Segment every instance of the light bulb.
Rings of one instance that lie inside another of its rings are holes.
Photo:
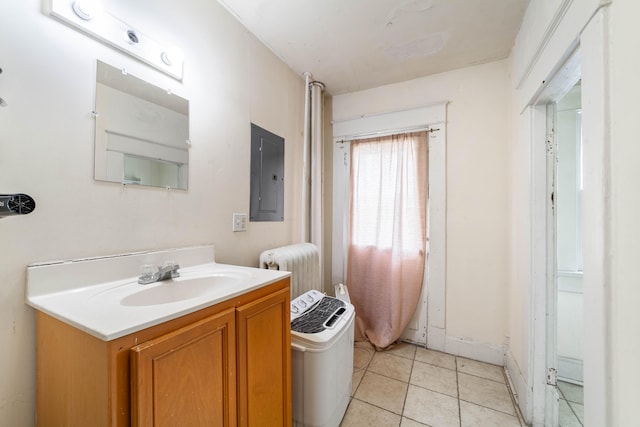
[[[171,46],[161,54],[161,58],[164,63],[169,66],[182,64],[183,58],[183,53],[181,49],[175,46]]]
[[[103,4],[101,0],[77,0],[72,3],[72,8],[76,15],[82,19],[87,21],[93,19],[97,15],[101,13],[103,9]]]

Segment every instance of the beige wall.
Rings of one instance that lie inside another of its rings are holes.
[[[520,377],[526,382],[529,374],[530,350],[530,319],[532,319],[531,300],[532,295],[531,282],[531,204],[530,181],[531,171],[530,162],[530,117],[519,115],[518,105],[514,103],[514,99],[510,96],[509,111],[507,121],[510,131],[508,147],[509,159],[509,230],[508,303],[508,318],[507,327],[509,338],[509,346],[508,350],[513,356],[519,372],[510,372],[515,378]]]
[[[506,276],[508,257],[506,248],[508,227],[507,203],[506,106],[506,61],[500,61],[354,93],[335,96],[333,104],[333,120],[351,119],[366,114],[395,111],[448,101],[447,112],[447,160],[446,299],[446,334],[448,338],[462,339],[467,342],[502,348],[506,331]]]
[[[4,344],[0,357],[0,426],[25,426],[34,425],[34,312],[24,304],[25,266],[36,261],[73,258],[211,243],[216,245],[218,262],[257,265],[259,253],[264,249],[290,243],[298,239],[298,201],[301,154],[302,113],[304,98],[303,81],[242,27],[216,1],[112,0],[107,3],[123,20],[138,25],[141,31],[181,46],[185,54],[184,83],[180,83],[40,13],[40,0],[8,1],[0,15],[0,95],[9,105],[0,109],[0,193],[24,192],[34,197],[38,205],[33,215],[0,219],[1,256],[0,261],[0,339]],[[131,73],[189,99],[191,111],[190,189],[185,192],[123,186],[93,181],[93,121],[89,114],[94,104],[96,58],[127,70]],[[250,223],[246,233],[231,233],[232,212],[249,212],[250,120],[285,138],[285,222]]]

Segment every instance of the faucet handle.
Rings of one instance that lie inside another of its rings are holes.
[[[177,263],[173,260],[166,260],[162,269],[170,273],[171,278],[179,277],[180,275],[178,271],[180,267],[178,263]]]
[[[179,277],[180,275],[180,273],[178,271],[180,267],[178,264],[173,264],[173,267],[171,271],[171,277],[174,278]]]
[[[145,264],[140,267],[140,274],[139,278],[138,283],[142,284],[146,284],[154,282],[158,280],[159,276],[159,269],[157,265],[149,264]]]

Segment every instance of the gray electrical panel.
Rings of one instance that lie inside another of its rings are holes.
[[[284,221],[284,139],[254,124],[251,124],[251,183],[250,206],[250,221]]]

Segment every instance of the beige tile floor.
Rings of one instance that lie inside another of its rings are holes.
[[[584,425],[584,410],[583,387],[562,381],[558,381],[558,387],[560,398],[558,411],[559,425],[561,427],[580,427]]]
[[[357,342],[354,349],[354,368],[351,401],[340,427],[374,426],[378,427],[389,426],[411,427],[418,426],[443,427],[522,427],[501,367],[429,350],[402,342],[386,352],[377,352],[367,343]]]

